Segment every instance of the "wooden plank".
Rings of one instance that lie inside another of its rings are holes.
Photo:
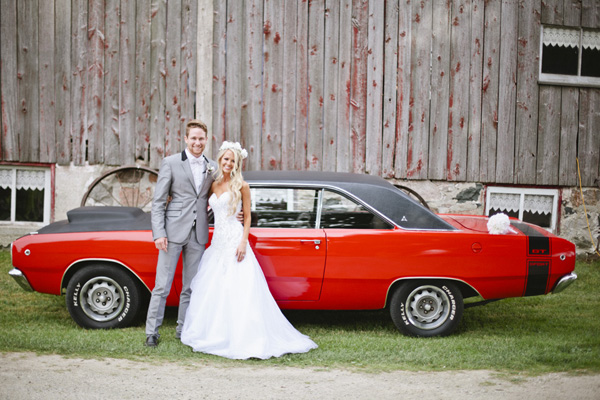
[[[433,12],[432,0],[411,3],[412,8],[411,57],[411,99],[409,117],[407,160],[407,179],[427,179],[429,152],[428,148],[430,112],[429,101],[431,86],[431,75],[428,66],[431,60]]]
[[[577,159],[577,147],[579,124],[579,88],[574,88],[566,87],[565,88],[555,89],[561,91],[560,128],[559,169],[558,184],[562,186],[574,186],[578,185],[576,157]]]
[[[151,117],[151,24],[152,19],[151,14],[151,3],[147,1],[136,2],[135,63],[135,74],[136,78],[135,91],[135,158],[136,162],[142,161],[148,166],[149,160],[150,133]]]
[[[342,0],[339,9],[340,14],[339,25],[338,68],[338,92],[337,97],[338,101],[337,108],[337,150],[336,170],[340,172],[347,172],[351,171],[350,143],[351,121],[352,117],[351,113],[352,109],[351,104],[351,87],[352,77],[351,73],[352,57],[352,0]]]
[[[69,164],[71,160],[71,139],[70,135],[71,117],[71,104],[70,100],[71,80],[71,66],[70,57],[62,57],[58,56],[55,60],[55,121],[56,143],[56,160],[58,164],[65,165]],[[55,0],[55,14],[56,18],[55,27],[55,45],[54,50],[56,55],[71,54],[71,0]]]
[[[197,55],[197,48],[196,44],[197,38],[198,20],[197,16],[198,12],[198,4],[197,0],[182,0],[181,50],[180,75],[180,117],[180,132],[181,148],[185,146],[183,138],[185,135],[185,129],[187,122],[195,118],[196,83]]]
[[[17,11],[16,2],[11,0],[0,0],[0,6],[1,10],[0,19],[0,82],[1,104],[1,125],[0,148],[1,146],[0,158],[4,161],[15,161],[19,159],[18,134],[19,130],[18,105],[17,99],[18,91],[17,78],[18,74],[17,67],[17,25],[14,23],[17,18]]]
[[[212,119],[213,123],[213,129],[210,142],[210,147],[212,148],[211,157],[216,156],[217,150],[226,137],[225,128],[225,117],[226,107],[225,103],[226,93],[226,63],[227,13],[227,1],[214,2],[214,45],[215,50],[214,54],[213,89],[213,115]]]
[[[562,23],[566,26],[577,27],[581,26],[582,0],[562,0],[563,4],[563,18]],[[560,25],[561,20],[556,22]]]
[[[381,175],[385,178],[394,178],[394,161],[396,146],[396,120],[398,80],[398,32],[399,10],[399,1],[395,0],[386,2],[385,11],[384,49],[383,92],[382,129],[382,142]]]
[[[76,165],[84,165],[86,160],[87,120],[87,113],[85,92],[87,85],[87,0],[74,0],[72,3],[71,44],[72,49],[71,70],[72,74],[71,81],[71,101],[72,113],[71,126],[72,154],[72,162]]]
[[[562,25],[564,12],[563,11],[563,4],[571,0],[545,0],[541,2],[541,23],[546,24],[551,24]]]
[[[54,2],[53,0],[39,2],[39,14],[43,17],[39,19],[39,102],[40,106],[39,115],[40,146],[39,161],[46,163],[54,163],[56,159],[55,105],[54,56],[54,37],[55,27]]]
[[[600,28],[600,1],[596,0],[581,0],[582,9],[581,20],[581,26],[584,28],[589,28],[596,29]]]
[[[578,156],[581,174],[582,186],[596,186],[600,177],[600,137],[597,133],[600,128],[600,89],[590,88],[582,88],[580,91],[580,106],[579,110],[580,114],[578,146]]]
[[[397,79],[397,95],[396,102],[397,106],[396,134],[396,144],[394,164],[395,176],[398,178],[407,176],[408,159],[408,147],[410,115],[411,90],[412,30],[412,10],[410,6],[410,0],[400,0],[398,19],[398,56]]]
[[[470,43],[470,81],[468,94],[469,98],[468,133],[467,156],[467,164],[466,181],[480,182],[481,144],[482,104],[483,68],[483,54],[485,11],[485,0],[472,0],[470,7],[471,20]]]
[[[39,89],[38,36],[38,0],[17,3],[17,18],[16,22],[18,27],[17,44],[18,42],[17,63],[18,94],[19,110],[18,114],[19,124],[18,138],[19,142],[19,161],[38,161],[40,156],[39,107]]]
[[[500,49],[499,91],[498,114],[498,138],[497,142],[496,183],[514,183],[515,163],[515,148],[516,92],[518,37],[518,2],[511,0],[502,0],[501,20],[502,42]]]
[[[449,130],[450,124],[449,117],[450,95],[450,69],[451,57],[450,48],[454,44],[450,29],[450,2],[433,2],[432,14],[431,75],[431,89],[430,118],[427,136],[429,140],[427,178],[436,180],[440,180],[451,176],[450,171],[446,172],[447,166],[452,160],[452,143]],[[466,48],[463,41],[462,50]],[[426,64],[420,64],[420,69]],[[421,105],[425,108],[425,102]]]
[[[471,70],[470,66],[472,41],[471,36],[472,22],[472,14],[471,1],[459,0],[453,0],[452,5],[450,44],[450,64],[449,83],[450,87],[448,119],[448,137],[446,163],[446,179],[453,181],[465,181],[467,178],[469,139],[470,96],[471,92]]]
[[[227,5],[227,16],[226,67],[226,113],[225,128],[227,141],[241,141],[241,110],[242,104],[241,99],[242,87],[243,39],[242,35],[243,13],[244,8],[242,2],[229,1]]]
[[[309,20],[308,43],[309,48],[308,59],[308,121],[307,152],[308,170],[322,170],[323,166],[323,124],[324,80],[323,72],[325,60],[324,47],[323,42],[325,22],[324,12],[325,8],[324,0],[316,0],[309,2],[308,15]]]
[[[297,31],[297,55],[296,60],[297,82],[296,91],[297,95],[296,110],[296,134],[294,150],[294,161],[295,169],[300,170],[308,169],[307,148],[308,122],[308,54],[309,50],[308,45],[308,27],[309,19],[308,2],[303,0],[298,0],[297,16],[298,20]]]
[[[541,185],[557,185],[559,182],[559,162],[561,139],[561,88],[552,86],[541,86],[539,90],[539,125],[537,141],[537,147],[536,184]]]
[[[165,155],[165,122],[166,84],[166,59],[166,0],[153,0],[151,3],[151,35],[150,58],[150,142],[149,167],[156,169],[160,168],[160,164]]]
[[[283,97],[282,93],[283,83],[283,60],[284,56],[282,38],[284,26],[284,17],[279,3],[273,0],[264,0],[264,36],[263,45],[265,50],[263,72],[264,81],[263,86],[264,116],[262,128],[262,142],[261,146],[262,160],[261,169],[276,170],[281,169],[282,117],[282,106]]]
[[[297,93],[296,82],[296,76],[298,72],[296,68],[297,56],[297,51],[298,47],[296,37],[298,26],[298,1],[286,1],[284,5],[283,16],[284,20],[282,40],[283,42],[283,71],[282,108],[281,149],[281,169],[286,170],[293,170],[295,163],[294,157],[295,153],[294,149],[296,128],[296,109],[295,111]]]
[[[339,62],[338,58],[339,50],[340,28],[340,5],[338,1],[327,1],[325,5],[324,56],[324,69],[323,73],[326,78],[323,83],[324,87],[323,106],[323,151],[322,168],[326,171],[335,171],[337,163],[337,138],[338,134],[337,123],[338,112],[339,74]]]
[[[245,170],[256,170],[261,169],[262,151],[262,127],[263,121],[262,108],[263,102],[262,98],[263,46],[263,9],[264,5],[262,0],[251,0],[245,4],[245,20],[242,27],[243,31],[243,55],[241,69],[244,78],[241,82],[242,89],[241,98],[241,143],[247,150],[249,154],[245,164]],[[296,8],[295,2],[286,2],[286,8]],[[282,104],[278,104],[274,107],[279,109]],[[294,68],[288,68],[293,75]],[[287,117],[293,118],[293,113]],[[291,33],[292,40],[295,34]]]
[[[516,156],[516,183],[523,184],[534,184],[536,180],[536,162],[539,157],[537,153],[537,145],[539,141],[537,137],[538,129],[538,86],[537,82],[539,66],[539,57],[541,24],[539,19],[541,11],[539,2],[522,2],[518,9],[518,45],[517,68],[517,95],[515,152]],[[557,179],[556,175],[552,180]]]
[[[480,169],[480,180],[484,182],[495,182],[496,176],[497,145],[498,129],[498,103],[500,64],[500,37],[501,31],[500,26],[501,0],[486,2],[485,13],[484,36],[484,49],[482,83],[482,101]]]
[[[353,0],[353,17],[352,46],[353,50],[352,73],[352,98],[351,103],[352,107],[351,135],[350,152],[352,163],[352,172],[359,173],[365,173],[366,137],[367,79],[368,19],[369,15],[368,10],[369,3],[368,0]]]
[[[123,1],[121,5],[120,54],[119,82],[120,80],[119,99],[120,106],[119,114],[120,165],[132,165],[135,161],[135,108],[136,104],[135,97],[135,70],[136,66],[135,53],[135,2],[131,2]]]
[[[208,130],[208,138],[212,137],[213,129],[212,115],[213,109],[213,101],[212,97],[213,83],[213,55],[214,21],[215,17],[213,0],[200,0],[198,3],[198,18],[197,25],[198,29],[197,42],[197,54],[196,79],[197,83],[195,117],[206,123]],[[205,154],[210,156],[212,149],[212,140],[209,140],[205,149]]]
[[[86,93],[87,122],[88,142],[88,163],[93,164],[102,163],[104,160],[104,145],[103,141],[104,127],[104,113],[103,109],[104,93],[104,28],[105,6],[104,0],[89,0],[88,5],[88,29],[87,33],[88,59],[88,89]]]
[[[382,148],[382,122],[383,92],[384,58],[383,54],[384,48],[384,42],[385,20],[384,12],[385,8],[378,4],[370,2],[368,24],[367,77],[366,142],[365,171],[371,174],[381,176]]]
[[[166,74],[165,83],[166,87],[165,118],[165,145],[166,155],[177,153],[184,149],[185,144],[182,138],[185,134],[181,130],[181,124],[180,117],[181,113],[180,92],[181,53],[182,7],[181,1],[168,1],[166,5],[167,6],[166,43]]]
[[[120,108],[119,99],[119,94],[120,84],[119,75],[120,57],[119,53],[120,21],[119,17],[120,13],[120,0],[105,0],[106,11],[104,29],[104,90],[103,117],[104,133],[103,137],[104,151],[104,165],[121,165],[120,153],[119,130],[119,112]],[[74,108],[73,114],[75,120],[77,115]]]

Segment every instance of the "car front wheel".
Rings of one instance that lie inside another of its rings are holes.
[[[141,307],[141,294],[138,286],[132,278],[124,271],[110,265],[92,265],[79,270],[68,283],[66,295],[66,302],[69,313],[75,322],[83,328],[98,329],[122,328],[129,326],[136,320]]]
[[[390,304],[390,312],[392,320],[398,329],[403,333],[410,336],[428,337],[449,335],[456,327],[462,318],[463,308],[463,298],[456,285],[450,282],[430,281],[406,282],[400,286],[393,295]]]

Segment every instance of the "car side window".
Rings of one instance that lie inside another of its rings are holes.
[[[318,191],[314,189],[290,188],[264,188],[256,187],[251,189],[252,209],[252,227],[285,228],[316,228],[316,211],[318,203]]]
[[[321,222],[320,227],[328,229],[340,228],[345,229],[393,229],[393,226],[378,216],[372,213],[363,206],[351,200],[336,192],[325,190],[323,193],[321,217]]]

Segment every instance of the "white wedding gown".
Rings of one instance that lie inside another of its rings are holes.
[[[242,359],[255,358],[265,359],[289,353],[303,353],[318,347],[312,340],[295,329],[281,312],[270,292],[264,275],[250,246],[247,246],[245,259],[238,263],[235,253],[243,234],[243,226],[236,218],[236,214],[228,216],[230,192],[225,192],[219,198],[213,193],[208,200],[213,210],[215,219],[212,242],[203,255],[198,272],[191,284],[192,293],[181,336],[182,343],[192,347],[194,351],[212,354],[233,359]],[[237,207],[238,213],[241,208],[241,200]]]

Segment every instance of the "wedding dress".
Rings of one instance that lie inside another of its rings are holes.
[[[241,207],[241,200],[238,204],[236,213],[229,215],[229,192],[225,192],[219,197],[213,193],[208,200],[215,216],[214,231],[211,244],[206,250],[201,260],[198,272],[191,284],[192,293],[181,336],[181,342],[191,347],[194,351],[212,354],[234,359],[258,358],[265,359],[289,353],[303,353],[317,347],[312,340],[295,329],[281,312],[270,292],[265,277],[251,248],[248,244],[245,258],[239,263],[235,253],[243,235],[243,225],[235,218]]]

